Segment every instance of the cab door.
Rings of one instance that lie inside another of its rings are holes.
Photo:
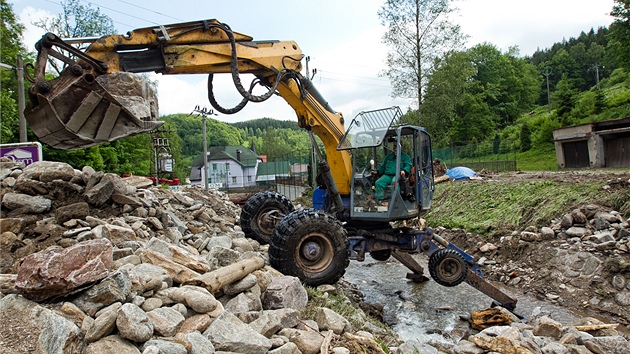
[[[431,142],[429,134],[422,129],[417,131],[418,135],[416,140],[416,149],[417,157],[415,169],[416,169],[415,187],[418,198],[419,209],[421,215],[425,214],[429,209],[431,204],[434,188],[434,183],[432,163]]]

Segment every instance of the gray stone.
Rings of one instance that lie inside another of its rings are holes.
[[[571,214],[565,214],[562,218],[560,224],[561,228],[564,229],[569,229],[573,224],[573,218]]]
[[[581,211],[578,209],[574,209],[571,214],[573,219],[573,223],[576,224],[582,224],[582,225],[586,224],[588,220],[587,219],[586,215]]]
[[[342,334],[346,330],[351,330],[352,326],[350,325],[349,321],[342,316],[336,312],[328,308],[322,307],[318,308],[315,316],[315,320],[322,331],[328,330],[332,330],[336,334]]]
[[[562,334],[562,324],[546,316],[542,316],[536,320],[533,331],[533,334],[537,336],[551,337],[552,338],[559,339]]]
[[[50,182],[54,180],[59,179],[66,181],[70,181],[75,175],[74,168],[67,163],[50,161],[39,161],[24,167],[21,177],[31,179],[38,180],[42,182]]]
[[[83,351],[85,345],[81,331],[73,322],[19,295],[11,294],[0,299],[0,341],[3,345],[0,349],[4,353],[49,353],[54,354],[79,353]]]
[[[176,339],[186,343],[186,347],[190,348],[190,354],[210,354],[215,352],[215,349],[211,341],[205,336],[198,332],[193,332],[189,333],[181,333],[177,334]]]
[[[320,333],[310,330],[302,330],[291,328],[283,328],[279,333],[280,335],[285,336],[292,342],[296,344],[302,354],[315,354],[319,353],[324,338]]]
[[[555,232],[549,227],[542,227],[541,230],[541,235],[543,240],[550,240],[555,238]]]
[[[622,291],[615,294],[615,300],[619,305],[624,306],[630,306],[630,292],[628,291]]]
[[[618,290],[623,290],[626,285],[626,280],[624,276],[620,274],[617,274],[613,276],[612,281],[612,285]]]
[[[166,227],[176,227],[180,233],[184,234],[187,230],[186,226],[173,212],[166,210],[162,213],[162,221],[161,219],[162,224]]]
[[[116,335],[111,335],[89,345],[85,350],[84,354],[140,354],[140,352],[133,344],[126,340]]]
[[[211,340],[217,351],[228,351],[241,353],[262,354],[267,352],[271,347],[271,343],[267,338],[255,331],[228,311],[224,311],[214,320],[203,334]]]
[[[300,350],[299,349],[295,343],[289,342],[288,342],[268,352],[270,354],[301,354]]]
[[[600,216],[595,219],[594,226],[596,230],[606,230],[606,229],[610,228],[611,225],[610,224],[606,219]]]
[[[248,290],[257,284],[257,277],[251,274],[249,274],[240,280],[231,284],[226,285],[223,289],[223,292],[227,295],[232,296]]]
[[[37,214],[49,211],[52,205],[52,201],[41,196],[31,196],[26,194],[10,193],[6,193],[2,198],[2,206],[8,209],[16,211],[25,214]]]
[[[602,262],[594,256],[590,256],[586,262],[583,269],[582,270],[582,274],[588,276],[593,275],[596,271]]]
[[[559,343],[555,342],[550,342],[543,346],[541,349],[543,353],[556,354],[570,354],[569,349],[565,346]]]
[[[587,234],[587,230],[586,228],[573,226],[566,230],[566,232],[565,232],[568,237],[580,237],[580,238],[586,235]]]
[[[438,354],[438,350],[428,344],[420,342],[416,340],[409,340],[402,344],[398,347],[397,354],[412,354],[416,353],[425,354]]]
[[[228,236],[212,236],[206,246],[206,250],[210,251],[215,247],[221,247],[229,249],[233,248],[232,247],[233,243],[232,239]]]
[[[159,266],[148,263],[142,263],[129,270],[129,275],[132,280],[132,290],[141,293],[150,290],[160,290],[162,283],[166,283],[169,288],[173,285],[173,281],[166,270]],[[152,284],[156,284],[158,288],[150,287],[146,286]]]
[[[100,309],[116,302],[125,302],[131,291],[131,280],[126,272],[118,271],[109,276],[101,282],[82,292],[78,296],[73,302],[76,306],[89,315],[93,315]]]
[[[262,309],[262,304],[259,297],[255,296],[250,292],[244,292],[239,294],[235,297],[229,300],[225,305],[225,309],[235,314],[239,313],[243,313],[251,311],[258,311]]]
[[[287,276],[283,276],[281,277],[274,277],[264,293],[263,294],[263,309],[270,309],[291,308],[299,311],[305,307],[308,301],[308,294],[297,277]]]
[[[120,309],[116,321],[116,325],[118,329],[120,336],[135,342],[144,342],[148,340],[152,337],[154,331],[153,324],[149,319],[146,313],[139,307],[131,303],[125,303]]]
[[[269,338],[283,328],[291,328],[296,326],[299,322],[299,312],[293,309],[280,309],[276,310],[267,310],[263,311],[259,318],[249,323],[249,326],[256,331]]]
[[[100,182],[89,189],[86,187],[85,197],[88,203],[98,208],[108,202],[110,198],[114,191],[114,185],[111,180],[101,180]]]
[[[594,337],[588,340],[585,344],[586,347],[590,349],[587,344],[591,343],[595,344],[600,347],[603,351],[603,353],[612,354],[625,354],[630,353],[630,342],[621,336],[607,336],[605,337]]]
[[[231,249],[226,248],[218,246],[212,248],[208,255],[208,261],[215,261],[218,267],[222,267],[227,266],[238,261],[241,255],[240,253]]]
[[[174,301],[181,303],[198,313],[206,313],[214,311],[219,303],[212,294],[206,289],[201,287],[189,285],[185,285],[172,291],[169,295]]]
[[[56,218],[58,224],[62,224],[67,221],[73,219],[84,219],[89,213],[89,204],[82,202],[76,203],[56,208]]]
[[[179,343],[175,343],[175,342],[158,339],[153,339],[144,343],[141,348],[145,350],[150,347],[156,347],[159,349],[158,352],[160,354],[187,354],[188,352],[185,346]]]
[[[103,309],[102,309],[95,320],[88,329],[85,338],[87,342],[94,342],[112,333],[116,327],[116,322],[118,310],[121,308],[122,303],[115,303]]]
[[[539,241],[541,238],[542,237],[538,234],[534,232],[532,232],[524,231],[520,233],[520,238],[522,241],[531,242]]]
[[[175,335],[185,320],[184,316],[179,312],[173,308],[165,307],[161,307],[163,308],[158,308],[147,313],[147,315],[152,323],[154,328],[154,332],[162,336],[166,337],[170,337]]]
[[[461,339],[454,348],[453,352],[455,353],[453,354],[481,354],[485,353],[485,350],[479,347],[478,347],[473,343],[467,340],[463,339]]]

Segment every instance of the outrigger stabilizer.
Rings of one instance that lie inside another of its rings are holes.
[[[411,255],[423,252],[429,257],[428,268],[430,275],[438,284],[449,287],[457,286],[464,281],[479,291],[493,299],[493,306],[501,306],[512,312],[515,310],[517,301],[485,280],[479,266],[475,261],[473,257],[435,233],[431,228],[426,228],[420,231],[404,227],[404,228],[375,231],[370,233],[363,231],[361,235],[354,235],[349,237],[350,245],[350,260],[364,261],[366,252],[377,260],[385,260],[391,255],[412,271],[406,277],[414,281],[421,282],[429,279],[423,275],[424,269]]]

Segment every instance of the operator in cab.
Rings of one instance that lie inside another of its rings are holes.
[[[380,177],[374,183],[377,202],[383,206],[387,206],[388,204],[385,200],[384,191],[386,187],[392,183],[396,174],[397,167],[396,165],[398,145],[394,142],[392,145],[391,152],[385,156],[382,162],[376,170],[371,173]],[[410,156],[402,150],[400,153],[400,172],[401,178],[403,178],[410,175],[410,171],[412,166],[412,162]]]

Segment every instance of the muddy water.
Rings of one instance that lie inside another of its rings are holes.
[[[465,283],[455,287],[444,287],[433,281],[417,284],[404,279],[408,269],[393,258],[385,262],[377,262],[368,256],[364,262],[351,261],[344,278],[353,283],[365,294],[365,301],[378,302],[385,305],[384,317],[403,341],[416,340],[424,343],[432,339],[443,341],[459,340],[468,325],[459,316],[468,317],[472,311],[490,307],[493,300]],[[527,296],[513,294],[509,289],[501,288],[505,292],[518,299],[517,313],[526,317],[531,316],[533,312],[542,311],[563,324],[568,324],[589,314],[571,312],[565,308]],[[425,256],[417,255],[415,257],[425,268],[425,275],[427,275]]]

